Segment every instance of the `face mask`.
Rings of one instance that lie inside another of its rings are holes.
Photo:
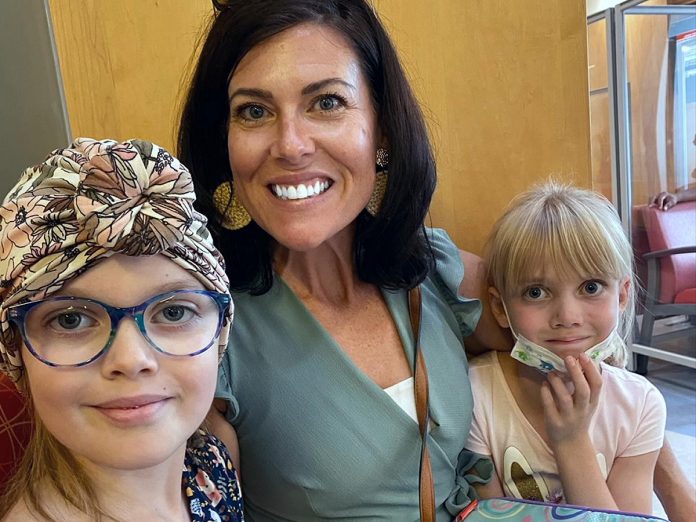
[[[535,343],[516,333],[512,327],[504,302],[503,307],[512,333],[516,341],[511,353],[512,358],[545,374],[555,370],[562,373],[568,373],[563,359],[546,348]],[[605,340],[587,349],[584,353],[597,364],[623,349],[623,341],[617,331],[616,326]]]

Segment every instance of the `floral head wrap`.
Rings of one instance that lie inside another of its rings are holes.
[[[158,145],[136,139],[121,143],[110,140],[97,141],[79,137],[70,147],[52,152],[43,163],[25,170],[0,207],[0,369],[16,381],[21,376],[22,364],[18,332],[8,323],[8,307],[29,301],[41,300],[58,291],[68,281],[103,259],[118,253],[133,256],[162,254],[188,271],[208,289],[224,293],[229,292],[223,258],[214,245],[206,227],[207,219],[192,208],[195,197],[191,176],[185,166]],[[231,305],[219,338],[218,352],[221,357],[227,344],[233,312]]]

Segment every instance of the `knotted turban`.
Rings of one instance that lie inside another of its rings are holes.
[[[207,218],[193,209],[195,195],[191,177],[186,167],[164,149],[147,141],[133,140],[122,142],[78,138],[68,148],[55,150],[40,164],[25,170],[16,186],[9,193],[0,207],[0,369],[16,381],[21,374],[22,364],[18,332],[8,321],[8,306],[43,299],[61,289],[64,284],[99,261],[117,253],[133,256],[162,254],[188,271],[209,290],[228,293],[228,281],[222,256],[214,246],[206,226]],[[221,357],[226,346],[233,313],[231,305],[219,339],[218,353]]]

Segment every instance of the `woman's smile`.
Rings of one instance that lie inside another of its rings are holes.
[[[301,200],[318,196],[328,190],[331,184],[328,180],[317,180],[313,182],[294,184],[273,184],[269,186],[278,199],[287,200]]]

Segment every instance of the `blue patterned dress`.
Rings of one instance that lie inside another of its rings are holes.
[[[237,475],[228,452],[224,445],[215,437],[200,430],[191,437],[187,446],[182,477],[182,487],[188,502],[189,508],[193,522],[243,522],[243,505]]]

